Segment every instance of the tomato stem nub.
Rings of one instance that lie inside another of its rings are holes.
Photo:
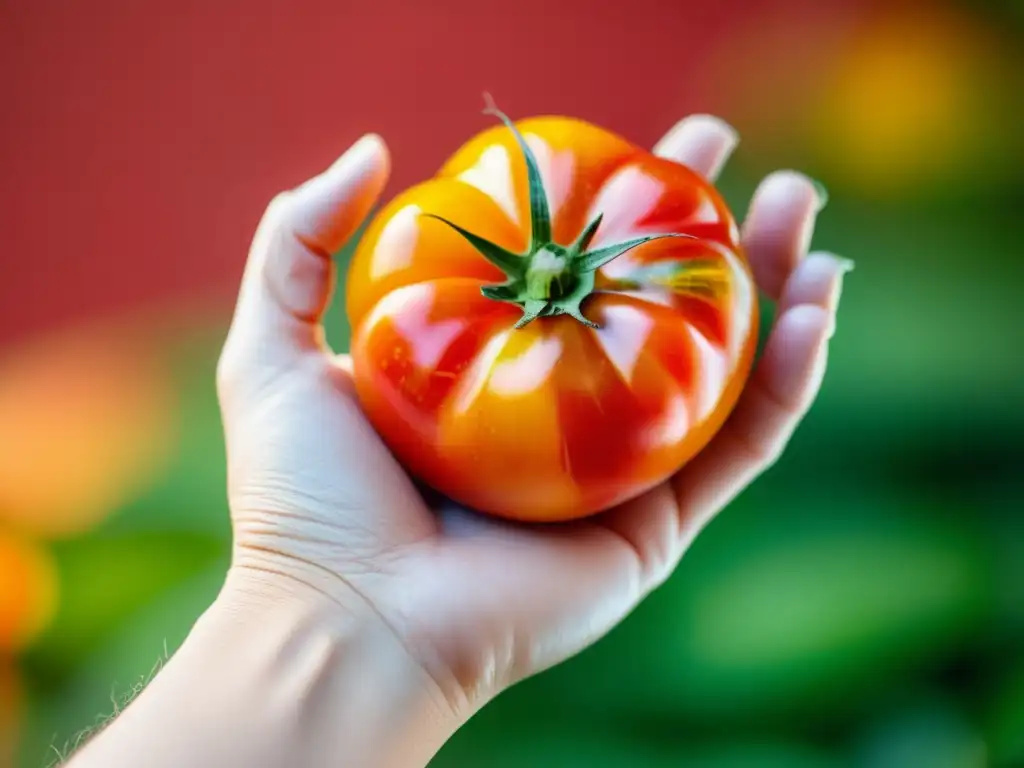
[[[598,214],[583,230],[572,245],[566,246],[553,242],[550,207],[537,160],[525,139],[511,119],[497,108],[490,96],[486,96],[485,114],[497,116],[512,133],[525,161],[528,185],[531,227],[530,246],[525,254],[518,254],[469,231],[445,218],[431,213],[423,214],[447,225],[469,242],[480,254],[504,273],[508,279],[502,283],[483,286],[481,290],[485,298],[517,304],[524,313],[514,327],[520,328],[540,317],[567,315],[590,327],[599,327],[583,315],[582,302],[595,290],[595,271],[633,248],[656,240],[670,238],[692,238],[691,235],[673,233],[644,236],[590,250],[591,244],[602,224],[604,214]]]

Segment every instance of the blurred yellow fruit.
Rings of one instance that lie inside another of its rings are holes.
[[[1013,91],[1014,66],[996,35],[975,17],[935,3],[880,6],[827,66],[812,122],[812,150],[826,178],[849,184],[868,196],[883,197],[932,185],[950,185],[999,172],[1012,158],[995,156],[1008,154],[1012,138],[1005,133],[1000,94]]]
[[[52,618],[56,608],[58,583],[55,566],[49,554],[38,545],[6,532],[0,532],[0,662],[13,651],[23,648],[44,629]]]
[[[95,525],[155,477],[169,454],[174,431],[172,386],[151,341],[130,322],[69,330],[36,339],[0,359],[0,523],[43,537],[56,537],[77,534]]]

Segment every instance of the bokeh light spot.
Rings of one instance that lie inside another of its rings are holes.
[[[156,345],[131,323],[125,322],[71,329],[37,339],[0,358],[0,518],[0,523],[43,537],[60,537],[78,534],[94,526],[154,479],[168,459],[175,440],[174,393],[168,372],[162,367]]]
[[[55,566],[48,552],[33,543],[7,533],[0,532],[0,664],[7,653],[22,649],[43,630],[54,616],[57,599],[58,581]]]

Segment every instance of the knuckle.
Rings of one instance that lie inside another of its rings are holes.
[[[648,594],[663,586],[675,570],[675,561],[667,556],[663,556],[651,564],[646,576],[645,590]]]
[[[244,359],[238,342],[230,332],[228,338],[225,342],[217,361],[215,371],[215,382],[217,395],[221,402],[236,391],[243,376]]]
[[[268,222],[274,225],[282,225],[289,217],[293,205],[292,200],[292,193],[288,191],[283,191],[274,196],[268,204],[263,218]]]
[[[764,470],[768,469],[775,465],[781,457],[788,441],[787,436],[783,435],[776,436],[772,439],[759,438],[748,433],[744,432],[737,434],[736,438],[742,449],[752,461],[757,466]]]
[[[226,344],[219,357],[216,365],[215,378],[216,387],[219,398],[223,399],[231,389],[236,376],[235,372],[237,367],[235,364],[233,356],[230,352],[230,348]]]

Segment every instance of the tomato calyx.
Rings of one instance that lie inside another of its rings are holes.
[[[505,273],[507,280],[501,283],[483,286],[481,292],[489,299],[517,304],[524,313],[514,326],[520,328],[537,318],[567,315],[590,327],[597,328],[597,324],[585,317],[582,310],[582,302],[595,291],[595,274],[598,269],[629,250],[652,241],[669,238],[694,238],[690,235],[678,233],[648,235],[594,249],[590,247],[603,219],[603,213],[597,215],[583,230],[572,245],[563,245],[553,241],[550,209],[536,158],[522,135],[510,119],[489,100],[485,113],[498,117],[512,132],[525,160],[527,172],[531,226],[530,244],[526,253],[516,253],[469,231],[443,217],[428,213],[424,215],[442,222],[462,236],[485,258]]]

